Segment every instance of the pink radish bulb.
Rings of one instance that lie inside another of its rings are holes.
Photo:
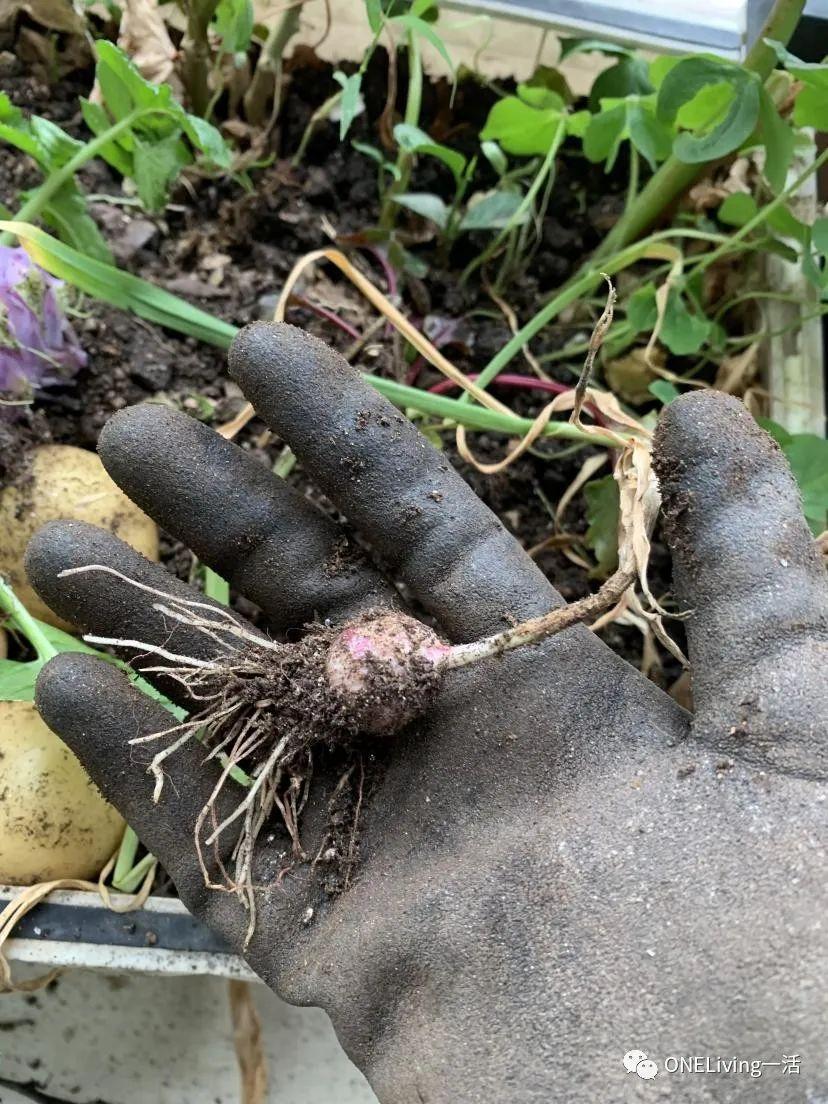
[[[353,722],[361,731],[387,735],[393,734],[423,711],[440,680],[443,662],[451,649],[429,627],[406,615],[393,612],[370,614],[347,625],[334,638],[328,650],[326,669],[329,684]]]

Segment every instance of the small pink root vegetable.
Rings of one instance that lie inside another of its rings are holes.
[[[434,687],[440,666],[451,650],[432,629],[403,613],[380,613],[366,616],[340,630],[329,645],[326,663],[327,678],[332,691],[341,701],[359,729],[368,733],[392,735],[422,712]]]

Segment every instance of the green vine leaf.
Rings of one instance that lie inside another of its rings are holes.
[[[657,114],[661,122],[674,123],[681,108],[709,86],[728,85],[731,90],[730,100],[723,118],[718,121],[715,114],[707,124],[700,124],[701,128],[709,126],[705,134],[679,133],[675,140],[673,150],[676,156],[686,163],[702,163],[725,156],[737,149],[752,135],[759,121],[761,85],[757,77],[736,65],[707,57],[689,57],[681,60],[667,73],[658,91]]]
[[[393,201],[403,207],[410,210],[418,215],[435,223],[442,229],[446,227],[449,219],[450,209],[440,197],[431,193],[405,193],[391,197]]]
[[[531,89],[526,85],[519,85],[517,96],[508,96],[493,105],[480,136],[482,140],[495,140],[506,152],[516,155],[546,154],[555,138],[564,106],[560,96],[548,89]]]
[[[340,141],[344,140],[361,107],[361,99],[360,94],[362,75],[360,71],[349,76],[338,70],[333,73],[333,77],[343,90],[339,111],[340,132],[339,133]]]
[[[400,147],[408,152],[427,154],[439,160],[448,167],[458,184],[467,166],[466,158],[459,152],[434,141],[428,134],[418,127],[412,124],[400,123],[395,126],[393,132],[396,140]]]
[[[605,578],[615,569],[617,563],[620,504],[618,485],[611,474],[591,481],[584,486],[583,492],[586,504],[586,518],[589,524],[585,536],[586,542],[596,556],[597,565],[594,574]]]

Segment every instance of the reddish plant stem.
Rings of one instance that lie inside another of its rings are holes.
[[[334,312],[320,305],[314,303],[303,296],[292,292],[290,298],[290,303],[312,311],[313,313],[337,326],[355,340],[361,339],[362,334]]]
[[[545,380],[518,374],[502,373],[492,380],[489,386],[505,386],[519,389],[532,390],[556,394],[562,394],[572,390],[571,386],[552,380]],[[460,386],[450,379],[443,379],[428,388],[429,392],[437,394],[444,394]],[[588,402],[586,406],[595,422],[600,425],[606,425],[605,420],[599,411]],[[468,378],[473,382],[477,380],[479,374],[469,374]]]

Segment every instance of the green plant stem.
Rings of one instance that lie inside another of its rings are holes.
[[[343,91],[339,90],[323,102],[312,114],[304,130],[298,147],[291,161],[292,168],[298,167],[303,158],[309,143],[318,125],[329,117],[331,113],[340,102],[343,96]]]
[[[7,581],[0,576],[0,610],[5,612],[11,625],[25,637],[35,650],[38,658],[42,662],[46,662],[58,654],[58,650],[49,641],[36,621],[23,605]]]
[[[651,226],[666,208],[683,194],[706,169],[706,163],[686,164],[672,154],[652,176],[638,196],[598,247],[590,261],[590,267],[615,253],[635,240]],[[755,44],[743,62],[743,69],[759,76],[762,81],[766,80],[775,66],[776,56],[763,40],[769,38],[787,44],[801,17],[806,0],[776,0]]]
[[[112,884],[117,888],[121,888],[120,884],[133,868],[139,844],[138,836],[132,828],[127,825],[121,842],[112,876]]]
[[[52,198],[74,175],[84,165],[99,154],[104,148],[120,134],[129,129],[143,116],[153,114],[168,114],[167,110],[162,108],[136,108],[101,134],[87,143],[68,161],[59,169],[51,173],[29,198],[14,218],[18,222],[31,222],[39,218],[42,211]],[[14,236],[7,232],[0,236],[0,244],[10,244]]]
[[[460,277],[459,285],[464,286],[468,279],[477,269],[488,261],[501,246],[511,231],[522,223],[531,209],[543,183],[554,167],[555,158],[566,133],[566,122],[562,116],[543,161],[531,184],[518,207],[501,230],[483,251],[467,265]]]
[[[469,428],[499,432],[511,436],[524,436],[533,424],[533,420],[499,412],[477,405],[461,405],[460,400],[409,387],[388,379],[365,375],[364,379],[394,404],[402,409],[411,408],[423,413],[464,425]],[[549,422],[542,434],[543,437],[566,439],[604,445],[610,447],[617,443],[609,434],[605,436],[597,431],[588,433],[570,422]]]
[[[636,147],[630,142],[630,156],[629,177],[625,203],[625,211],[630,210],[638,194],[640,171],[640,156]]]
[[[419,124],[422,103],[423,73],[419,39],[416,33],[409,31],[407,35],[407,46],[409,65],[407,97],[404,118],[406,124],[415,126]],[[383,200],[379,224],[381,229],[388,230],[392,229],[398,212],[398,206],[393,202],[393,198],[407,190],[415,154],[401,148],[398,153],[396,164],[398,175],[388,190]]]
[[[685,237],[717,242],[728,240],[722,235],[692,230],[673,229],[655,233],[603,260],[600,267],[592,267],[569,282],[531,318],[489,362],[475,381],[478,387],[484,389],[522,349],[529,341],[566,307],[590,295],[602,281],[602,273],[612,275],[643,258],[651,245],[677,237]],[[457,402],[466,403],[472,399],[466,392]]]
[[[153,855],[148,853],[120,879],[116,880],[114,876],[112,882],[114,888],[121,892],[130,894],[136,892],[145,877],[157,860]]]
[[[215,13],[219,0],[189,0],[186,7],[187,15],[187,26],[185,38],[182,44],[182,60],[180,68],[182,82],[186,90],[191,110],[200,116],[204,116],[210,101],[209,78],[210,62],[209,25]]]
[[[265,121],[267,102],[272,90],[275,97],[270,119],[276,119],[280,106],[284,49],[299,29],[300,7],[297,3],[285,9],[282,18],[273,24],[262,47],[250,85],[244,97],[245,117],[251,125],[260,125]]]

